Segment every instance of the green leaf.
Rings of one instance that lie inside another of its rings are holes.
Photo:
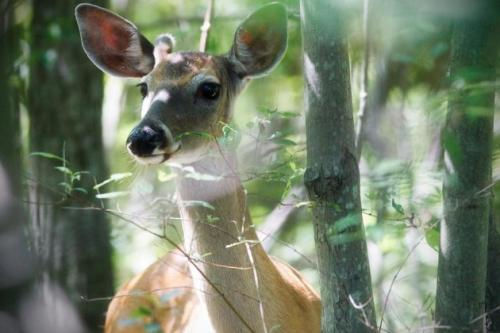
[[[159,181],[162,182],[166,182],[171,180],[177,177],[177,175],[176,174],[172,172],[170,173],[166,173],[166,172],[162,170],[158,170],[158,172],[157,176]]]
[[[73,187],[73,191],[82,192],[80,193],[88,194],[88,191],[84,188],[79,187],[75,187],[74,189]]]
[[[33,152],[29,155],[32,156],[36,156],[45,158],[50,159],[52,159],[60,161],[67,163],[67,161],[61,157],[58,156],[50,153],[42,152]]]
[[[176,137],[176,140],[179,140],[187,136],[196,136],[201,137],[212,140],[214,137],[210,133],[204,132],[195,131],[191,131],[189,132],[185,132],[181,134]]]
[[[72,186],[69,184],[65,182],[62,182],[58,184],[58,185],[63,187],[65,192],[66,193],[68,194],[72,192]]]
[[[73,175],[77,175],[90,174],[90,172],[88,171],[78,171],[73,173],[75,174]]]
[[[276,108],[272,109],[264,107],[259,107],[261,108],[257,108],[257,111],[262,114],[268,118],[272,117],[276,112],[277,114],[277,110]]]
[[[285,112],[279,112],[276,114],[280,117],[285,118],[292,118],[299,117],[300,115],[299,113],[287,111],[283,111]]]
[[[394,199],[395,198],[392,198],[391,203],[392,207],[399,213],[402,215],[405,215],[405,211],[402,205],[398,204]]]
[[[97,200],[98,199],[112,199],[120,197],[126,196],[131,192],[127,191],[117,191],[115,192],[111,192],[99,194],[96,195]]]
[[[189,178],[200,181],[218,181],[222,179],[222,177],[208,174],[204,174],[196,172],[193,172],[185,174],[184,178]]]
[[[221,218],[208,214],[206,218],[207,218],[207,222],[208,224],[212,224],[218,222],[220,219]]]
[[[436,229],[438,228],[430,228],[425,231],[425,238],[429,246],[437,252],[439,251],[439,247],[440,235],[439,230]]]
[[[194,200],[186,200],[182,202],[186,206],[184,207],[201,206],[211,210],[215,210],[215,207],[208,203],[209,202]]]
[[[234,127],[232,127],[228,124],[220,122],[223,124],[222,132],[223,136],[217,140],[222,144],[222,145],[233,148],[238,146],[241,140],[241,135],[239,131]]]
[[[272,139],[272,141],[277,144],[287,146],[294,146],[298,144],[292,140],[284,138],[276,138]]]
[[[70,175],[74,174],[73,173],[69,168],[62,166],[58,166],[53,168],[63,173]]]
[[[296,209],[297,208],[300,208],[306,206],[308,206],[314,202],[311,201],[302,201],[295,204]]]
[[[140,306],[133,311],[132,310],[131,316],[137,318],[150,317],[152,314],[152,310],[143,306]]]
[[[112,174],[109,178],[98,184],[93,187],[96,191],[97,190],[101,187],[109,183],[114,182],[120,181],[133,175],[132,173],[128,172],[124,173],[118,173]]]

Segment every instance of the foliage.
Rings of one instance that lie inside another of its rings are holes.
[[[439,247],[439,223],[442,218],[441,129],[444,123],[447,103],[446,74],[449,55],[449,20],[468,8],[446,8],[426,2],[388,0],[373,8],[368,99],[373,119],[367,118],[370,132],[360,161],[361,195],[378,316],[384,312],[382,328],[391,332],[414,331],[432,324],[437,258]],[[284,202],[296,208],[274,243],[270,253],[286,260],[299,269],[318,287],[309,202],[302,197],[288,197],[294,189],[302,186],[305,163],[305,144],[302,53],[298,0],[283,0],[289,10],[289,44],[286,56],[269,77],[257,79],[249,85],[236,103],[233,123],[223,125],[221,144],[238,150],[240,161],[239,173],[247,190],[249,207],[258,231],[265,222],[270,212]],[[133,80],[124,82],[106,77],[103,123],[108,141],[106,155],[111,171],[109,176],[97,180],[88,170],[76,170],[61,151],[29,152],[25,143],[25,155],[49,160],[60,180],[58,189],[66,199],[88,193],[105,202],[110,210],[133,220],[145,228],[180,241],[179,218],[175,204],[175,174],[166,166],[144,168],[138,165],[127,155],[124,143],[131,129],[138,121],[141,98]],[[197,48],[201,24],[207,1],[145,1],[117,1],[112,1],[112,8],[135,23],[151,41],[160,33],[169,31],[177,38],[177,50],[193,50]],[[113,220],[113,242],[118,284],[141,271],[171,246],[115,216]],[[236,25],[251,11],[267,1],[241,1],[215,0],[216,8],[208,45],[209,52],[221,54],[229,50]],[[362,23],[363,2],[359,0],[344,3],[349,20],[350,65],[355,122],[360,99],[359,95],[364,51]],[[28,78],[27,64],[34,59],[43,59],[45,66],[52,67],[57,51],[49,48],[42,54],[29,53],[28,35],[22,37],[23,52],[16,63],[20,75],[14,79],[22,97]],[[492,191],[500,197],[498,182],[500,178],[500,128],[496,119]],[[74,24],[71,12],[59,25],[55,23],[47,39],[64,41],[64,26]],[[30,4],[21,1],[15,12],[19,21],[27,26],[30,19]],[[209,181],[219,177],[184,167],[183,172],[193,179]],[[479,92],[498,88],[498,72],[496,81],[462,87]],[[23,132],[25,141],[29,125],[23,97]],[[138,308],[137,316],[142,318],[150,314]],[[214,208],[203,202],[190,202],[209,209]],[[91,181],[91,187],[82,185],[83,178]],[[186,133],[209,138],[206,133]]]

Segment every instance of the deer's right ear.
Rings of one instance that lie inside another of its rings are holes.
[[[264,6],[253,13],[238,27],[234,37],[233,45],[229,55],[229,60],[233,65],[236,72],[243,77],[255,77],[263,75],[270,71],[282,58],[285,52],[287,45],[287,12],[285,7],[281,4],[276,2]]]
[[[154,47],[144,36],[140,34],[135,25],[129,21],[103,8],[89,4],[79,4],[75,10],[75,14],[79,29],[83,48],[86,54],[95,65],[103,71],[112,75],[124,77],[141,77],[146,75],[153,69],[155,61],[153,53]]]

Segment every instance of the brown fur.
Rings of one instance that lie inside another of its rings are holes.
[[[186,331],[186,326],[192,321],[204,319],[197,317],[203,310],[196,295],[188,267],[188,263],[181,253],[174,251],[157,260],[143,272],[139,274],[123,285],[118,291],[108,307],[105,328],[105,333],[146,333],[145,324],[158,323],[164,332],[175,333],[198,333]],[[319,332],[320,326],[321,303],[317,294],[296,270],[287,264],[273,257],[271,262],[278,270],[284,284],[275,286],[276,293],[273,297],[281,297],[285,300],[289,299],[290,310],[282,321],[287,325],[276,330],[276,332]],[[140,307],[150,310],[152,315],[138,318],[135,314]],[[171,291],[175,295],[166,302],[161,302],[161,296]],[[293,285],[295,288],[282,288],[286,285]],[[296,309],[292,304],[297,304]],[[207,321],[204,325],[210,325]]]

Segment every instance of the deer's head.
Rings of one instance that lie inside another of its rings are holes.
[[[226,55],[214,55],[198,52],[174,52],[174,38],[168,34],[160,35],[153,45],[145,38],[131,22],[105,9],[89,4],[81,4],[75,9],[83,47],[90,60],[99,68],[107,73],[115,76],[140,78],[139,88],[143,98],[140,122],[131,132],[127,140],[127,149],[139,162],[147,164],[157,164],[168,160],[183,163],[194,162],[206,153],[214,142],[206,137],[218,137],[224,124],[230,121],[234,99],[249,79],[267,74],[280,61],[285,51],[287,42],[287,16],[285,8],[281,4],[274,3],[261,8],[253,13],[237,28],[231,50]]]

